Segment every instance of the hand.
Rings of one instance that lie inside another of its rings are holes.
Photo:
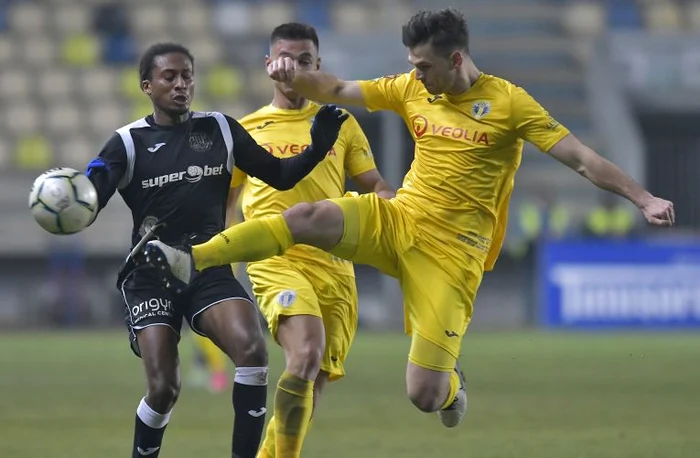
[[[288,57],[282,57],[272,61],[267,67],[268,76],[275,81],[286,83],[291,83],[294,79],[295,75],[298,70],[296,61]]]
[[[642,213],[649,224],[656,226],[661,226],[668,227],[675,224],[675,213],[673,203],[669,201],[656,197],[652,196],[639,207]]]
[[[322,151],[324,155],[333,147],[338,137],[340,129],[344,121],[349,117],[349,113],[345,113],[334,105],[325,105],[320,108],[315,117],[310,131],[313,148]]]

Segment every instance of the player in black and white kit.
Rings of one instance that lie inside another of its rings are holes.
[[[232,398],[235,416],[231,455],[236,458],[255,458],[265,422],[268,368],[266,347],[257,312],[248,295],[234,277],[230,266],[205,270],[184,290],[176,292],[166,287],[150,266],[138,262],[140,249],[148,238],[155,237],[169,244],[188,245],[205,241],[224,229],[226,205],[234,166],[278,189],[290,189],[320,162],[335,143],[341,126],[347,116],[332,105],[321,108],[311,128],[312,144],[303,153],[288,159],[278,159],[259,146],[236,120],[217,112],[189,112],[194,90],[194,58],[184,46],[166,43],[154,45],[146,51],[140,62],[141,89],[152,99],[154,113],[116,130],[97,157],[88,164],[86,173],[98,191],[100,208],[104,207],[117,189],[131,210],[133,218],[132,251],[117,279],[126,305],[126,321],[133,351],[143,359],[148,384],[147,393],[137,408],[132,457],[158,457],[164,432],[180,390],[178,344],[183,317],[187,320],[192,330],[208,337],[232,359],[236,367]]]

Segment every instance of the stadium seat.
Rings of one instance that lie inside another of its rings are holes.
[[[237,98],[243,86],[241,74],[238,69],[232,67],[222,66],[214,66],[208,70],[205,79],[205,91],[209,97],[216,100],[221,98],[230,100]]]
[[[223,60],[223,56],[222,43],[218,40],[216,36],[208,36],[205,34],[200,34],[200,36],[194,36],[184,44],[186,45],[195,58],[195,66],[197,71],[200,72],[214,64],[221,64]]]
[[[167,30],[169,17],[166,5],[162,3],[152,3],[150,4],[140,4],[131,6],[129,11],[132,25],[134,26],[134,31],[137,37],[146,36],[150,34],[164,32]]]
[[[39,34],[35,36],[28,37],[20,44],[23,49],[21,55],[26,63],[36,68],[41,68],[49,66],[55,61],[57,53],[55,43],[46,35]]]
[[[39,95],[45,99],[49,100],[60,99],[72,99],[75,88],[74,79],[73,75],[67,70],[63,68],[57,68],[49,72],[41,72],[37,75],[38,81]]]
[[[120,36],[129,35],[131,32],[130,17],[127,9],[123,4],[115,2],[106,2],[108,3],[98,5],[93,9],[92,26],[92,30],[95,34],[105,36]]]
[[[590,2],[586,2],[576,2],[569,5],[564,9],[563,16],[563,24],[566,30],[571,34],[575,36],[598,36],[605,30],[605,12],[599,3]]]
[[[255,20],[253,11],[249,5],[242,3],[222,3],[215,6],[212,10],[212,14],[214,15],[213,22],[219,33],[225,37],[248,35],[254,31],[255,24]]]
[[[667,1],[654,1],[649,3],[644,7],[645,20],[648,30],[656,32],[673,31],[679,30],[682,26],[681,11],[679,7],[675,2]]]
[[[102,37],[102,58],[103,62],[113,65],[126,64],[130,64],[137,60],[137,46],[133,38],[129,35],[111,35]]]
[[[361,34],[368,29],[370,29],[373,22],[373,18],[369,8],[361,4],[349,2],[337,2],[333,4],[332,10],[333,30],[338,33],[343,34]]]
[[[197,2],[190,2],[173,10],[173,26],[179,36],[195,37],[211,29],[211,14],[208,7],[202,5]]]
[[[140,86],[140,78],[137,69],[129,67],[122,70],[120,78],[121,94],[125,96],[127,99],[139,101],[147,99]]]
[[[13,4],[10,8],[8,17],[11,30],[24,35],[31,35],[36,34],[38,30],[44,30],[47,24],[47,12],[45,6],[38,3],[27,1]]]
[[[18,101],[10,104],[6,107],[4,123],[7,129],[14,134],[21,135],[25,135],[38,132],[41,120],[39,111],[35,105],[24,101]]]
[[[87,34],[80,34],[68,37],[62,45],[62,50],[61,54],[64,62],[70,66],[81,67],[94,67],[98,62],[100,55],[100,43],[94,36]]]
[[[118,89],[117,83],[118,79],[113,68],[102,66],[90,69],[85,69],[79,73],[78,78],[81,95],[87,100],[94,101],[103,101],[117,93]],[[132,70],[130,83],[138,89],[138,80],[135,75],[136,72]]]
[[[18,168],[28,170],[44,170],[55,164],[55,160],[50,142],[44,136],[38,135],[29,135],[19,139],[16,145],[14,159]]]
[[[145,95],[142,100],[134,101],[131,105],[131,114],[128,122],[136,120],[144,117],[150,114],[152,114],[153,110],[152,105],[149,99]]]
[[[10,163],[11,159],[11,152],[10,154],[11,149],[8,140],[0,138],[0,167],[4,168]]]
[[[0,65],[2,65],[2,68],[7,68],[6,66],[13,62],[14,63],[16,46],[12,39],[7,36],[0,35]]]
[[[53,10],[53,22],[55,29],[60,35],[81,34],[89,32],[90,24],[90,9],[82,5],[76,3],[72,4],[68,3],[60,6]]]
[[[688,4],[684,15],[687,21],[690,28],[695,31],[700,31],[700,1],[695,1]]]
[[[289,3],[275,2],[273,3],[262,3],[258,5],[255,17],[257,18],[258,22],[257,26],[265,37],[270,34],[273,28],[281,24],[295,20],[295,13],[294,6]]]
[[[24,100],[29,97],[33,85],[32,76],[23,70],[15,69],[11,67],[5,67],[5,70],[0,72],[0,95],[5,101],[10,100]]]
[[[102,103],[94,103],[84,111],[87,113],[89,125],[92,131],[105,137],[118,128],[131,122],[133,119],[129,118],[122,105],[118,103]]]
[[[78,135],[74,135],[66,138],[58,144],[56,159],[60,164],[80,170],[84,170],[86,165],[93,157],[97,156],[102,145],[96,144],[85,137]]]
[[[320,0],[300,0],[297,5],[296,17],[298,21],[312,24],[319,30],[331,29],[332,25],[330,6],[328,1]]]
[[[81,124],[86,118],[84,113],[81,113],[76,104],[69,99],[55,101],[43,109],[43,123],[49,133],[57,136],[66,135],[70,135],[79,130]],[[40,131],[46,132],[45,128]]]
[[[639,7],[634,0],[606,0],[608,25],[613,28],[622,29],[642,29],[644,25]]]
[[[251,69],[248,75],[246,87],[247,91],[247,96],[256,101],[263,103],[267,103],[272,97],[273,86],[272,81],[268,76],[266,71],[263,67]]]

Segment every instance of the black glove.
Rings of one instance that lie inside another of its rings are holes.
[[[315,117],[310,131],[313,149],[324,156],[329,152],[337,140],[341,126],[345,120],[349,118],[349,113],[344,113],[334,105],[325,105],[320,108]]]

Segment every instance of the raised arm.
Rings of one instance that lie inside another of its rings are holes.
[[[306,98],[323,103],[331,103],[364,107],[365,103],[362,91],[358,81],[345,81],[332,74],[320,71],[299,71],[295,61],[287,56],[271,62],[267,69],[269,76],[274,80],[290,84],[296,92]]]
[[[105,207],[110,199],[118,188],[127,170],[127,160],[125,147],[120,135],[115,133],[105,144],[97,157],[91,160],[86,167],[86,175],[96,188],[100,210]]]
[[[281,159],[274,156],[256,142],[244,128],[236,121],[231,118],[227,117],[233,138],[235,165],[246,174],[258,178],[267,184],[278,190],[287,190],[292,188],[315,168],[326,156],[337,140],[340,128],[349,115],[331,105],[326,105],[319,110],[311,127],[311,144],[299,155],[289,158]]]
[[[675,221],[674,205],[666,200],[653,196],[618,167],[602,157],[581,142],[563,126],[550,116],[544,108],[522,88],[514,87],[511,96],[511,110],[513,125],[520,137],[532,143],[540,149],[586,178],[597,187],[617,194],[633,202],[641,211],[648,223],[660,226],[672,226]]]

